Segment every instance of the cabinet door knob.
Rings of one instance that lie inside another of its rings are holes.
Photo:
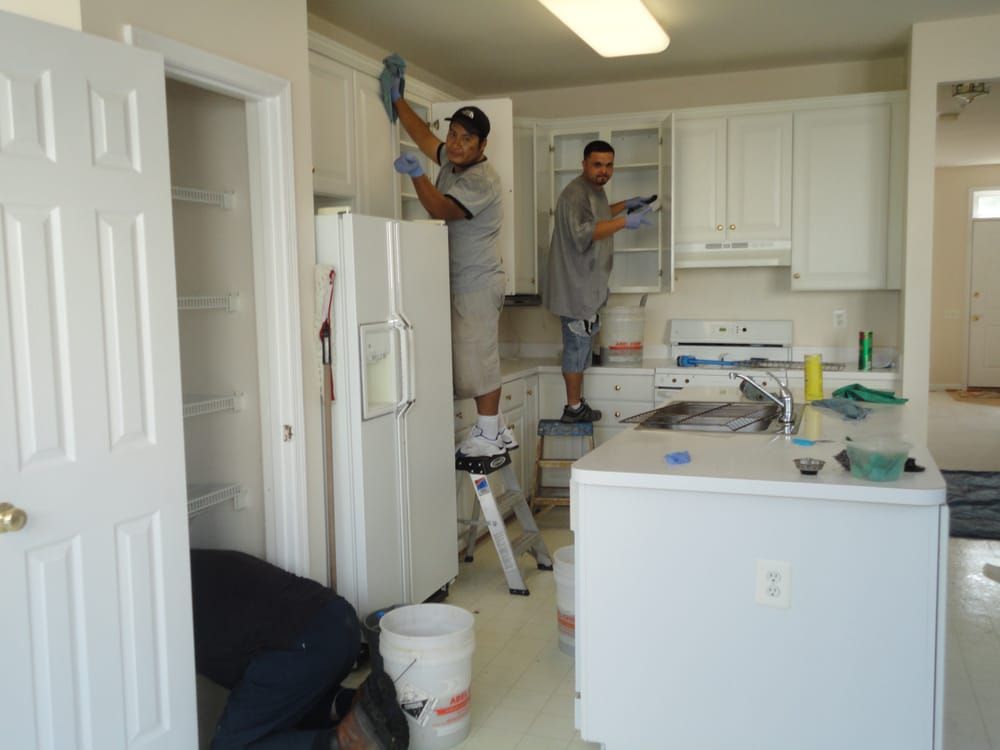
[[[461,412],[457,412],[455,416],[457,420],[458,419],[462,419],[463,417],[463,412],[459,411]]]
[[[617,409],[614,413],[615,418],[620,418],[622,415],[623,414],[619,411]]]
[[[677,382],[677,378],[675,377],[671,379],[671,382],[675,383]]]
[[[513,398],[512,397],[510,394],[506,394],[504,398],[509,401]]]
[[[620,391],[621,389],[621,385],[617,384],[614,386],[614,390],[616,391]]]
[[[975,322],[978,322],[981,318],[981,316],[977,314],[972,316],[972,320]]]
[[[719,231],[723,231],[724,227],[721,223],[716,226],[716,230]]]
[[[793,274],[793,278],[798,279],[800,278],[800,273],[797,272]]]
[[[533,390],[531,389],[527,389],[526,394],[529,396],[533,395]]]
[[[730,224],[729,227],[730,230],[735,230],[736,228],[735,224]]]

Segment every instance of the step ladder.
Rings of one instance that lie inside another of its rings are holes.
[[[533,507],[539,512],[550,509],[554,506],[567,506],[570,502],[569,487],[553,486],[543,486],[543,469],[569,469],[579,457],[569,458],[546,458],[545,453],[545,437],[583,437],[582,455],[595,448],[593,428],[592,422],[565,423],[555,419],[543,419],[538,422],[535,473],[535,484],[532,501]]]
[[[501,562],[510,594],[526,596],[530,594],[519,569],[518,558],[525,553],[532,554],[539,570],[553,570],[553,562],[520,486],[509,455],[505,453],[501,456],[471,458],[456,456],[456,471],[468,472],[478,502],[473,505],[472,518],[459,521],[469,526],[467,539],[465,561],[472,563],[476,538],[480,529],[487,526]],[[509,510],[513,510],[523,530],[522,535],[512,541],[508,537],[504,517]],[[499,497],[495,496],[489,480],[490,474],[499,472],[506,490]]]

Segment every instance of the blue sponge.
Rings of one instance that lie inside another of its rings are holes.
[[[664,456],[665,460],[668,465],[673,465],[686,464],[691,462],[691,458],[688,451],[678,451],[669,453]]]

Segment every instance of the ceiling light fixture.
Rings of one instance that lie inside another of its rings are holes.
[[[543,5],[584,41],[602,56],[611,57],[657,53],[667,49],[670,38],[640,0],[616,0],[612,4],[605,0],[538,0]]]
[[[989,94],[991,90],[990,84],[985,82],[966,82],[952,85],[952,97],[960,102],[962,107],[966,106],[979,96]]]

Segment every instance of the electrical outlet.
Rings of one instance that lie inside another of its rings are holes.
[[[847,322],[847,312],[843,309],[835,309],[833,312],[833,327],[839,329],[846,328]]]
[[[758,560],[757,564],[755,600],[759,605],[780,608],[790,608],[791,579],[791,567],[789,561]]]

